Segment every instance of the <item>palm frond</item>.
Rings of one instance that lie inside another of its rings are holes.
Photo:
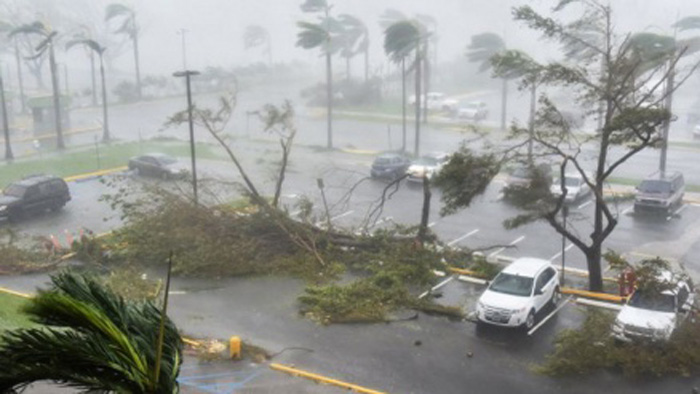
[[[472,62],[476,62],[480,63],[479,70],[481,72],[488,70],[491,66],[491,58],[495,55],[505,50],[505,42],[498,34],[487,32],[472,36],[470,45],[467,48],[467,58]]]
[[[414,21],[403,20],[395,23],[389,26],[385,31],[384,49],[386,54],[395,62],[398,62],[419,47],[421,39],[421,33],[420,29]]]
[[[9,32],[9,37],[12,37],[18,34],[30,34],[47,35],[47,31],[42,23],[38,21],[32,22],[34,23],[22,25],[14,29]]]
[[[87,47],[98,54],[102,54],[106,48],[102,47],[99,43],[94,40],[90,39],[80,38],[82,39],[75,39],[71,40],[66,43],[65,49],[68,50],[77,45],[83,45]]]
[[[385,9],[384,13],[380,17],[379,24],[382,30],[386,30],[390,26],[395,23],[403,20],[407,20],[409,18],[405,14],[395,9]]]
[[[325,11],[328,7],[326,0],[306,0],[300,7],[303,12],[312,13]]]
[[[105,20],[108,21],[114,18],[120,17],[133,18],[135,13],[132,9],[122,4],[116,3],[108,4],[105,11]]]
[[[330,39],[330,36],[328,32],[322,25],[309,22],[300,21],[296,24],[301,30],[298,32],[296,45],[305,49],[311,49],[320,47],[326,43],[326,41]]]
[[[681,19],[672,26],[682,31],[694,29],[700,29],[700,16],[691,16]]]

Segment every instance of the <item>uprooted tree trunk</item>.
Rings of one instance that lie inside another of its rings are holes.
[[[421,220],[417,236],[417,240],[422,244],[427,240],[428,232],[428,228],[430,212],[431,199],[432,195],[430,183],[430,178],[428,174],[424,174],[423,183],[423,202],[421,216]]]

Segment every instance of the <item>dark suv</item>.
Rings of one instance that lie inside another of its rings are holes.
[[[5,188],[0,196],[0,218],[6,218],[12,220],[16,219],[27,213],[44,211],[48,209],[55,211],[61,209],[71,198],[69,190],[65,181],[59,177],[47,175],[35,175],[23,179],[10,184],[7,188]]]
[[[386,178],[395,179],[405,174],[411,163],[408,157],[395,153],[385,153],[376,157],[371,168],[371,176],[374,178]]]

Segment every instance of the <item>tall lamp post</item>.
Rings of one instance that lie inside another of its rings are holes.
[[[198,204],[197,180],[196,167],[196,161],[194,137],[192,109],[193,109],[191,95],[191,77],[200,74],[198,71],[188,70],[174,72],[173,77],[184,77],[186,80],[187,102],[188,106],[188,118],[190,138],[191,155],[192,177],[193,192],[195,204]]]

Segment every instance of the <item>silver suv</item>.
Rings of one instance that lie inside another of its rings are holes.
[[[667,172],[664,174],[657,172],[644,180],[636,189],[634,208],[635,213],[646,211],[652,211],[669,213],[674,209],[682,204],[685,191],[685,184],[683,176],[680,172]]]

